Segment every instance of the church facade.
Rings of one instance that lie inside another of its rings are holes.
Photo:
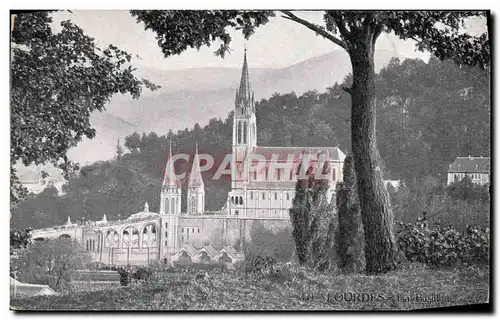
[[[148,264],[154,261],[163,263],[182,262],[235,262],[243,259],[241,244],[251,242],[251,230],[255,223],[274,231],[290,227],[288,210],[292,207],[297,177],[306,168],[314,167],[321,168],[328,162],[329,172],[316,171],[329,181],[329,200],[333,196],[336,183],[342,179],[342,170],[345,154],[337,147],[266,147],[257,145],[257,125],[254,95],[250,85],[247,59],[245,51],[240,85],[236,92],[233,126],[231,166],[231,188],[225,206],[217,212],[205,212],[205,188],[200,166],[200,160],[197,145],[187,187],[187,212],[181,212],[182,189],[180,180],[176,178],[172,150],[170,149],[161,190],[159,213],[150,212],[147,202],[143,211],[132,215],[125,220],[107,221],[105,213],[101,221],[88,222],[84,225],[72,224],[70,220],[62,226],[33,231],[33,238],[38,240],[57,237],[68,237],[77,239],[92,254],[94,261],[107,264]]]

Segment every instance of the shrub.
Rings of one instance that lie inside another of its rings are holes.
[[[455,229],[451,225],[444,228],[438,225],[432,228],[426,228],[419,225],[400,223],[398,223],[399,228],[396,232],[397,240],[398,245],[409,261],[423,263],[434,266],[445,266],[449,267],[461,264],[488,263],[489,259],[489,230],[480,228],[473,226],[468,226],[466,232],[460,232]]]
[[[67,282],[71,281],[71,277],[75,271],[84,267],[91,261],[91,257],[87,251],[75,240],[63,238],[58,238],[34,243],[28,246],[21,254],[19,258],[12,260],[12,269],[18,270],[18,279],[23,282],[38,284],[46,284],[57,290]]]
[[[247,272],[245,273],[261,272],[264,270],[268,269],[277,263],[276,259],[270,256],[260,254],[254,251],[247,251],[245,254],[245,260],[241,265],[242,271]]]
[[[117,271],[120,276],[120,284],[123,286],[127,286],[133,281],[149,281],[153,278],[154,272],[153,268],[147,267],[133,267],[129,265],[127,266],[117,268]]]
[[[117,270],[117,271],[120,276],[120,284],[123,286],[127,286],[131,283],[132,275],[132,268],[129,266],[125,266],[127,267],[119,267]]]

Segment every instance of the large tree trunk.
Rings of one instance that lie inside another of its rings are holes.
[[[396,245],[393,230],[393,215],[387,190],[383,182],[383,176],[380,155],[376,143],[375,124],[376,120],[374,53],[374,45],[373,36],[367,36],[356,41],[349,51],[353,70],[353,84],[351,89],[352,103],[351,131],[352,135],[352,147],[363,226],[365,237],[366,273],[382,273],[395,268],[396,264]]]

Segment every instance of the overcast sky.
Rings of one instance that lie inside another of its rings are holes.
[[[133,54],[139,55],[142,60],[135,59],[135,65],[145,65],[160,69],[176,69],[206,67],[240,67],[245,43],[252,58],[249,62],[251,67],[281,68],[336,50],[342,50],[338,46],[323,38],[301,25],[278,16],[274,18],[266,25],[257,29],[254,34],[247,42],[239,32],[231,30],[233,40],[231,44],[232,53],[224,59],[212,55],[218,46],[204,47],[199,50],[191,49],[178,56],[165,58],[157,44],[154,33],[150,31],[145,31],[142,23],[138,24],[128,11],[86,11],[60,12],[54,14],[54,19],[57,23],[62,20],[70,19],[85,30],[88,35],[94,37],[101,46],[113,44]],[[419,52],[415,52],[413,41],[403,41],[392,35],[382,34],[377,43],[377,49],[390,50],[395,56],[428,58],[426,54]],[[321,23],[322,11],[297,12],[300,17]],[[471,30],[485,30],[485,21],[475,21],[471,25]]]

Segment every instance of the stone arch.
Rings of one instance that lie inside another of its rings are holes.
[[[183,264],[190,264],[192,263],[192,259],[188,252],[187,251],[183,249],[181,252],[182,252],[178,259],[178,263]]]
[[[228,256],[227,252],[223,252],[220,258],[219,259],[219,263],[232,263],[232,259]]]
[[[42,237],[39,237],[32,239],[36,242],[42,242],[47,240],[46,238]]]
[[[123,229],[122,233],[121,246],[125,248],[129,247],[133,248],[137,248],[139,247],[140,239],[140,235],[139,231],[136,227],[132,226],[127,226]]]
[[[212,259],[207,252],[205,250],[201,252],[200,255],[199,259],[200,263],[204,264],[208,264],[212,262]]]
[[[141,235],[141,246],[142,248],[146,248],[156,246],[157,242],[157,236],[160,231],[156,223],[153,223],[149,222],[151,223],[146,223],[142,228],[140,233]]]
[[[71,239],[71,236],[67,234],[63,234],[58,237],[60,238],[64,238]]]
[[[120,234],[114,229],[108,229],[104,234],[104,247],[107,248],[115,247],[119,247],[120,243]]]

